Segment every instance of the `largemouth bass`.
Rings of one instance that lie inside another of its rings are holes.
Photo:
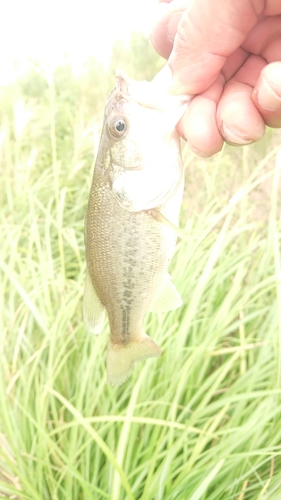
[[[187,105],[183,97],[171,96],[160,90],[156,83],[131,81],[120,69],[116,74],[116,85],[108,97],[106,104],[104,122],[89,198],[85,221],[86,278],[83,307],[85,323],[88,329],[95,334],[102,332],[106,311],[108,315],[111,335],[108,345],[107,360],[108,383],[119,386],[130,376],[135,362],[160,355],[162,350],[142,330],[143,317],[147,311],[158,312],[173,310],[181,305],[181,297],[175,288],[167,271],[168,264],[174,251],[176,240],[174,228],[178,223],[178,216],[182,200],[183,178],[179,138],[175,128]]]

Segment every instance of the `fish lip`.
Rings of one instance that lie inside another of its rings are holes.
[[[156,83],[144,81],[140,82],[130,79],[124,71],[120,69],[116,69],[116,84],[113,92],[127,100],[136,102],[142,106],[163,112],[167,112],[180,107],[184,107],[184,111],[191,98],[189,95],[179,95],[179,96],[170,94],[161,86],[157,85]],[[124,92],[124,82],[125,82],[127,87],[126,92]]]

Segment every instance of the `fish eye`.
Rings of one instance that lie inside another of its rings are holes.
[[[111,123],[109,127],[109,131],[112,136],[116,138],[118,138],[122,137],[125,133],[127,128],[127,124],[123,117],[119,117],[117,118],[115,118]]]

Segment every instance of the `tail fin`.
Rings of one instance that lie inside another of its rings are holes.
[[[115,344],[110,340],[108,344],[107,361],[107,369],[108,383],[112,385],[120,385],[124,383],[132,373],[134,364],[139,361],[145,360],[150,357],[155,357],[160,356],[161,352],[160,348],[154,343],[152,339],[143,332],[140,336],[127,344]]]

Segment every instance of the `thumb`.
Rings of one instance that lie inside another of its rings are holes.
[[[177,94],[196,94],[204,91],[216,80],[227,58],[231,54],[242,44],[250,30],[255,26],[258,17],[262,10],[262,2],[258,0],[244,0],[240,1],[226,0],[195,0],[191,1],[181,17],[177,26],[170,23],[170,27],[175,32],[169,32],[167,36],[175,40],[168,62],[173,75],[170,91]]]

